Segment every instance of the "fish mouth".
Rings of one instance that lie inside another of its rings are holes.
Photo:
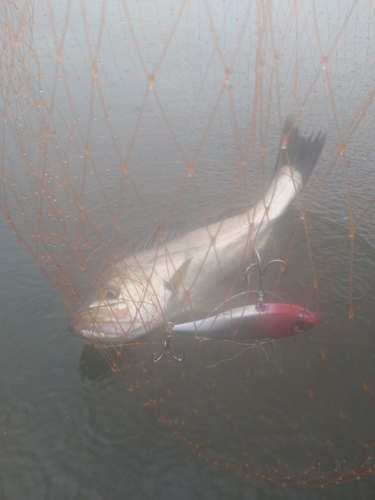
[[[77,337],[86,339],[103,344],[116,343],[125,343],[133,340],[141,334],[141,330],[145,331],[144,325],[141,323],[129,323],[124,325],[120,323],[109,322],[105,323],[89,323],[81,321],[72,321],[68,327],[68,332]]]
[[[135,331],[140,326],[131,320],[129,311],[127,307],[102,307],[97,305],[93,305],[82,309],[77,312],[76,319],[71,322],[68,327],[68,331],[76,337],[87,339],[94,342],[107,343],[120,342],[125,343],[135,337]]]

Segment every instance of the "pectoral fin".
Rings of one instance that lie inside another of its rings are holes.
[[[171,291],[177,294],[180,291],[182,286],[184,282],[192,260],[192,258],[190,258],[183,262],[183,263],[179,268],[174,274],[170,280],[164,282],[166,288]]]

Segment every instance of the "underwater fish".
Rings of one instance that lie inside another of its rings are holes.
[[[270,234],[270,223],[279,217],[305,185],[315,166],[325,144],[326,134],[318,133],[315,138],[301,136],[290,117],[284,123],[282,139],[274,173],[267,191],[257,203],[244,213],[192,231],[183,236],[168,242],[159,241],[155,248],[144,250],[129,256],[114,265],[104,287],[91,303],[76,313],[76,320],[69,327],[69,331],[77,336],[105,343],[127,343],[173,320],[186,311],[192,318],[195,310],[202,311],[201,302],[217,289],[229,290],[233,285],[233,275],[239,276],[239,271],[249,261],[254,248],[261,249]]]

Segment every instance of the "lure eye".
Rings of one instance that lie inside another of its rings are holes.
[[[303,332],[307,330],[307,326],[305,322],[301,321],[297,322],[292,325],[292,331],[296,334],[302,333]]]
[[[301,318],[306,317],[310,317],[310,314],[305,310],[303,311],[299,311],[298,313],[298,317]]]
[[[292,325],[293,332],[297,334],[301,333],[307,330],[307,325],[303,319],[304,318],[309,318],[310,314],[305,310],[301,311],[300,310],[297,314],[300,319],[301,317],[301,320],[296,322]]]

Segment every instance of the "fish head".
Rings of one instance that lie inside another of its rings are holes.
[[[93,300],[76,313],[76,320],[69,325],[68,329],[74,335],[92,340],[93,342],[110,343],[125,343],[133,340],[157,327],[163,320],[164,290],[164,282],[156,274],[154,270],[127,266],[125,272],[120,272],[117,266],[109,279],[105,281]]]

